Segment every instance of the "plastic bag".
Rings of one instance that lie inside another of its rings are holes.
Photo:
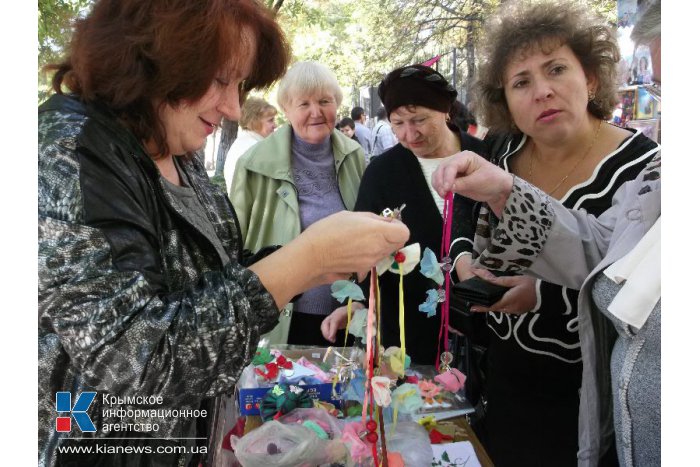
[[[321,440],[313,430],[298,424],[285,425],[274,420],[266,423],[242,437],[235,446],[236,457],[243,467],[315,467],[321,464],[340,462],[346,458],[347,451],[343,443],[339,440]]]
[[[421,425],[413,421],[401,421],[397,423],[396,428],[393,434],[387,429],[387,444],[389,452],[396,452],[400,453],[404,461],[406,467],[420,467],[431,466],[433,459],[433,453],[428,433]]]

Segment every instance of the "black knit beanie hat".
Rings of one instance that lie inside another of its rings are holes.
[[[448,113],[457,96],[457,92],[440,73],[429,67],[417,64],[396,69],[387,74],[378,87],[378,93],[389,117],[392,111],[399,107],[407,105],[415,105],[425,107],[442,112]]]

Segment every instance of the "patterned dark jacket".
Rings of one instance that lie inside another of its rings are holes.
[[[163,416],[163,410],[197,410],[211,397],[232,392],[238,377],[255,352],[260,335],[272,329],[279,315],[272,297],[254,274],[240,265],[245,262],[234,211],[225,193],[211,184],[198,159],[179,161],[188,183],[193,188],[230,260],[224,262],[210,241],[179,212],[156,167],[137,140],[110,111],[82,104],[71,97],[56,95],[39,108],[38,169],[38,227],[39,465],[55,465],[58,447],[68,442],[64,437],[126,437],[128,433],[105,430],[119,424],[134,436],[160,438],[193,437],[204,421],[192,416]],[[55,417],[70,415],[56,413],[55,392],[71,391],[73,405],[84,390],[98,392],[87,413],[98,431],[83,434],[73,422],[71,433],[57,433]],[[153,454],[147,464],[174,463]],[[131,405],[112,405],[115,398],[131,398]],[[122,409],[134,415],[115,414],[105,409]],[[188,456],[176,456],[175,462],[182,465]],[[143,430],[149,426],[158,425],[158,431]]]

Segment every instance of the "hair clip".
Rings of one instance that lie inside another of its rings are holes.
[[[401,220],[401,211],[406,207],[405,203],[398,208],[393,209],[387,208],[384,209],[381,214],[384,217],[389,217],[394,219]]]

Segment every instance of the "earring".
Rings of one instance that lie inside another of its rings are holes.
[[[450,122],[451,120],[450,116],[448,113],[446,116],[446,122]]]
[[[593,89],[589,89],[588,92],[588,100],[589,102],[594,100],[596,96],[594,91]]]

